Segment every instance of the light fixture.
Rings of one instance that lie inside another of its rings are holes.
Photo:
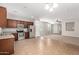
[[[56,23],[61,23],[61,19],[60,21],[57,17]]]
[[[54,8],[58,7],[58,4],[56,3],[49,3],[51,4],[46,4],[45,7],[46,10],[49,10],[49,12],[52,12]]]

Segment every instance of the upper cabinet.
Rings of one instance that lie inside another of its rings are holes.
[[[23,21],[10,19],[6,19],[8,20],[8,25],[7,23],[8,28],[16,28],[17,26],[17,24],[23,24],[25,28],[27,28],[31,25],[33,25],[33,22]]]
[[[13,20],[7,19],[8,21],[7,27],[10,28],[16,28],[17,24],[17,22]]]
[[[33,25],[33,22],[27,22],[28,25]]]
[[[5,28],[7,25],[7,12],[5,7],[1,7],[0,5],[0,27]]]

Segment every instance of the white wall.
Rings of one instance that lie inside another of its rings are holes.
[[[35,36],[37,37],[38,36],[42,36],[51,34],[51,24],[50,24],[46,22],[38,21],[33,22],[35,23]]]
[[[61,34],[62,29],[61,28],[61,24],[59,23],[54,23],[56,24],[52,24],[51,28],[52,32],[51,30],[52,34]]]
[[[35,26],[35,37],[41,36],[40,35],[40,22],[38,21],[36,21],[34,22]]]
[[[41,22],[40,20],[40,35],[42,36],[47,35],[48,31],[48,24],[44,22]]]
[[[53,24],[53,33],[59,33],[58,28],[58,24]]]
[[[79,37],[79,19],[65,19],[67,20],[62,20],[62,35],[67,36]],[[66,28],[65,23],[67,22],[75,22],[75,28],[74,26],[75,30],[76,31],[66,31],[65,26]]]
[[[51,24],[51,34],[55,33],[54,32],[54,24]]]

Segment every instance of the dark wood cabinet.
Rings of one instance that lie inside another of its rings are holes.
[[[25,32],[25,39],[28,39],[29,37],[29,32]]]
[[[33,25],[33,22],[27,22],[28,25]]]
[[[1,7],[0,5],[0,27],[4,27],[3,28],[7,26],[7,18],[6,20],[7,16],[7,12],[5,7]]]
[[[27,22],[24,22],[24,28],[28,28]]]
[[[7,38],[5,39],[1,39],[0,42],[0,55],[13,54],[14,52],[14,38]]]
[[[24,21],[20,21],[20,24],[24,24]]]
[[[27,28],[31,25],[33,25],[33,22],[23,21],[17,20],[7,19],[8,21],[8,25],[6,25],[10,28],[16,28],[17,26],[17,24],[24,24],[24,27]]]
[[[18,33],[12,33],[15,37],[15,41],[19,40],[18,39]]]
[[[8,18],[8,27],[11,28],[16,28],[17,22],[13,20],[9,20]]]

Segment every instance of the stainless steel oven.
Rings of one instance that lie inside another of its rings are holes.
[[[17,24],[17,30],[18,36],[18,40],[22,40],[25,39],[24,27],[24,24]]]
[[[25,39],[25,34],[23,30],[19,31],[17,31],[18,35],[18,40],[21,40]]]

